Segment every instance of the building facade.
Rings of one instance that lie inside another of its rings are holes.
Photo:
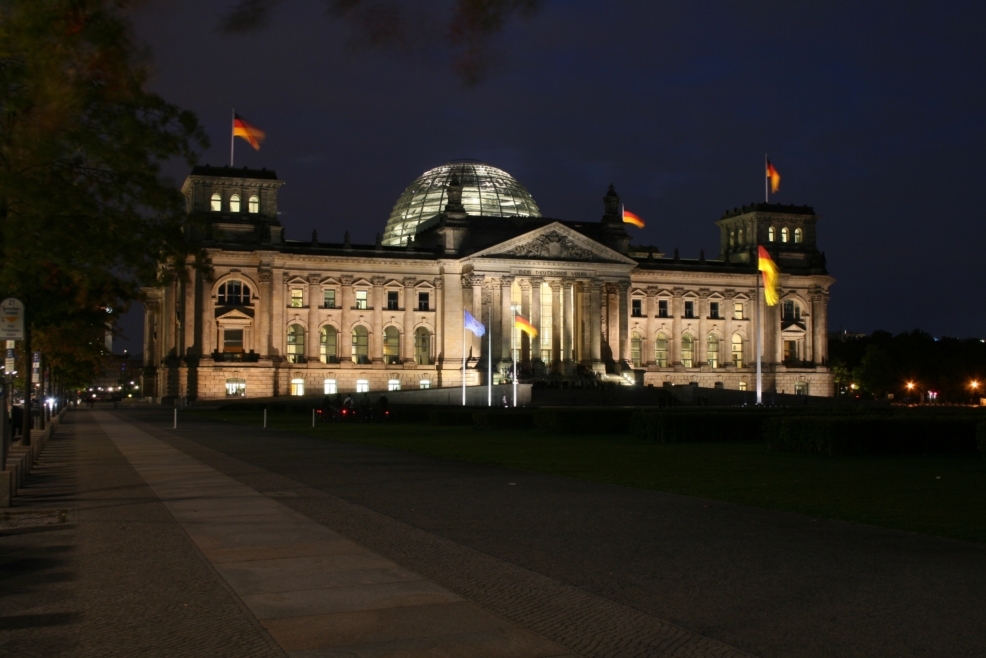
[[[159,399],[261,397],[461,386],[464,358],[466,385],[485,384],[490,361],[496,382],[508,377],[514,354],[523,379],[603,378],[630,385],[690,384],[739,390],[755,389],[755,335],[758,287],[756,245],[766,245],[780,268],[781,303],[770,308],[761,303],[764,390],[832,396],[832,381],[827,365],[827,301],[832,280],[816,244],[817,215],[808,207],[755,204],[726,212],[718,222],[722,244],[717,259],[685,259],[630,244],[617,194],[610,186],[601,222],[573,222],[544,218],[525,188],[503,171],[478,162],[458,161],[426,172],[404,192],[375,244],[333,243],[287,240],[276,212],[280,182],[273,171],[195,167],[182,188],[196,227],[188,237],[208,254],[213,270],[208,276],[188,265],[186,275],[163,287],[145,289],[145,393]],[[481,338],[463,330],[464,310],[486,324],[488,334]],[[539,331],[533,338],[514,329],[514,313],[525,316]]]

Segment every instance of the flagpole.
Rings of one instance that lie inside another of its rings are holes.
[[[466,334],[465,323],[465,317],[463,311],[462,348],[462,402],[463,406],[466,406],[466,353],[465,338]]]
[[[756,403],[758,406],[762,404],[762,365],[761,367],[762,353],[761,320],[762,314],[760,306],[761,302],[760,281],[761,275],[758,264],[756,275],[756,295],[755,318],[756,348]]]
[[[235,107],[232,111],[231,136],[230,162],[230,168],[233,168],[234,164],[234,156],[235,136],[233,133],[233,125],[235,122]]]
[[[493,324],[492,315],[492,301],[489,308],[489,323],[488,332],[489,336],[488,341],[488,406],[492,407],[492,328]]]
[[[513,407],[517,407],[517,359],[515,343],[516,341],[516,306],[512,306],[513,322],[511,329],[512,356],[513,360]]]
[[[764,170],[765,174],[765,203],[769,203],[769,176],[767,172],[768,154],[765,152]]]

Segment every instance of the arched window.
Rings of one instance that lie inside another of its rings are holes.
[[[397,327],[389,326],[384,330],[383,351],[384,362],[388,364],[395,364],[399,363],[400,357],[399,351],[400,341],[400,333]]]
[[[796,302],[790,299],[783,302],[782,311],[782,318],[787,321],[800,321],[802,313],[800,305]]]
[[[803,230],[800,228],[796,228],[794,231],[794,243],[799,244],[803,243]]]
[[[694,341],[690,335],[686,334],[681,337],[681,362],[683,366],[688,368],[693,367]]]
[[[353,329],[352,336],[352,359],[355,363],[364,364],[369,363],[368,350],[368,331],[366,327],[362,326],[357,326]]]
[[[431,335],[427,329],[423,327],[419,327],[414,334],[414,354],[415,362],[419,365],[431,365]]]
[[[732,356],[733,364],[738,368],[743,367],[743,340],[741,334],[733,334],[731,341]]]
[[[783,227],[780,232],[781,242],[783,243],[787,243],[789,239],[789,230],[787,227]]]
[[[768,229],[767,238],[768,242],[774,242],[775,238],[775,230],[773,226],[769,226]]]
[[[707,361],[709,366],[713,368],[717,368],[719,364],[719,339],[715,334],[709,333],[707,339]]]
[[[668,363],[668,336],[663,332],[659,332],[656,337],[655,346],[655,357],[656,365],[660,367],[667,367]]]
[[[254,214],[259,213],[259,209],[260,201],[258,195],[250,195],[248,202],[248,207],[249,213]]]
[[[240,213],[240,196],[236,194],[232,194],[230,198],[230,213]]]
[[[251,301],[250,287],[239,280],[229,280],[220,285],[217,296],[217,302],[219,306],[234,305],[239,305],[243,306],[250,305]]]
[[[641,367],[642,338],[638,332],[634,331],[631,335],[631,362],[634,367]]]
[[[324,363],[338,363],[337,340],[337,330],[332,326],[328,325],[321,328],[320,333],[320,361]]]
[[[305,359],[305,328],[299,324],[293,324],[288,328],[287,339],[287,358],[290,363],[303,363]]]
[[[222,208],[222,202],[221,197],[218,193],[214,193],[211,197],[211,211],[216,212],[221,212]]]
[[[736,234],[735,230],[731,230],[729,234],[729,245],[730,247],[735,246],[736,240]]]

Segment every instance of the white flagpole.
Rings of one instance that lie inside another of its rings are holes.
[[[466,407],[466,350],[465,339],[466,335],[465,322],[465,312],[463,309],[463,315],[462,319],[463,323],[462,338],[462,405]]]
[[[234,164],[234,153],[235,137],[233,133],[233,123],[235,123],[235,107],[232,111],[231,134],[230,164],[230,168],[233,168]]]
[[[513,361],[513,407],[517,407],[517,357],[515,343],[516,333],[516,306],[512,307],[513,317],[513,325],[511,328],[512,355]]]
[[[492,327],[493,323],[492,316],[492,304],[491,302],[489,312],[489,325],[487,331],[489,336],[488,341],[488,406],[492,407]]]
[[[767,168],[769,160],[768,155],[765,151],[764,171],[765,175],[765,203],[769,203],[769,177],[767,174]]]
[[[755,310],[756,316],[755,321],[756,343],[756,401],[757,405],[762,405],[762,365],[761,367],[762,354],[761,317],[762,319],[761,304],[760,279],[761,274],[758,267],[756,275],[756,305]]]

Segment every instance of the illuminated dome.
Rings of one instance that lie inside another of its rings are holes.
[[[442,212],[447,202],[447,187],[453,175],[457,176],[462,187],[462,204],[469,215],[479,215],[491,217],[530,216],[540,217],[540,212],[532,196],[518,181],[505,171],[475,160],[456,160],[425,172],[408,187],[397,201],[388,220],[383,237],[383,244],[392,246],[405,245],[409,237],[414,235],[419,224]]]

